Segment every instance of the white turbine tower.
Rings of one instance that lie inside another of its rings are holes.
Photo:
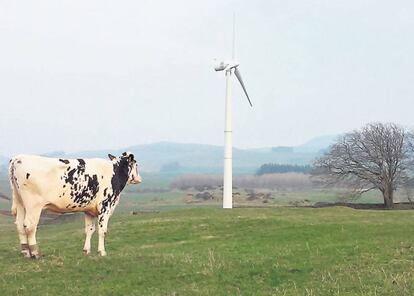
[[[235,55],[235,20],[233,17],[233,42],[232,59],[229,61],[218,62],[214,67],[215,71],[224,71],[226,79],[226,87],[225,110],[225,128],[224,132],[225,134],[224,157],[224,169],[223,192],[223,208],[232,208],[233,204],[232,197],[232,118],[231,85],[231,77],[233,73],[240,83],[250,105],[252,106],[251,102],[243,82],[239,69],[238,70],[239,64],[236,60]]]

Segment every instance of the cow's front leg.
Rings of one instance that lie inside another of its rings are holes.
[[[108,222],[110,217],[110,212],[109,210],[107,211],[99,214],[98,219],[98,233],[99,237],[98,242],[98,253],[102,256],[106,256],[105,245],[105,238],[107,231]]]
[[[95,218],[92,216],[86,213],[85,214],[85,236],[86,234],[85,242],[83,250],[85,255],[89,255],[90,254],[91,246],[91,240],[92,236],[95,231]]]

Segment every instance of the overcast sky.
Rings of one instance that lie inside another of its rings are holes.
[[[250,108],[238,84],[234,83],[234,145],[241,148],[301,144],[312,137],[349,131],[371,121],[392,121],[411,127],[414,121],[414,3],[410,1],[321,0],[309,1],[193,1],[83,1],[78,0],[12,1],[0,0],[0,154],[37,153],[55,150],[74,151],[90,149],[113,148],[162,141],[223,145],[225,74],[213,72],[212,58],[229,59],[231,52],[232,20],[233,10],[237,16],[237,54],[244,80],[254,106]]]

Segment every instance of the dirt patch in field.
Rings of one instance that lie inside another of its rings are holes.
[[[351,203],[337,202],[333,203],[325,202],[318,202],[311,206],[306,207],[319,208],[331,207],[340,206],[347,207],[355,209],[368,209],[386,210],[384,204],[364,203]],[[394,210],[409,210],[414,209],[414,203],[406,202],[402,202],[404,203],[394,203]]]

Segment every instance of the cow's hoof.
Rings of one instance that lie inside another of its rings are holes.
[[[86,256],[90,255],[90,250],[83,250],[83,254]]]
[[[26,258],[31,258],[31,256],[29,246],[28,244],[21,244],[21,254]]]
[[[98,251],[98,254],[103,257],[106,256],[107,256],[107,255],[106,251]]]
[[[39,259],[43,256],[40,254],[32,254],[31,257],[33,259]]]
[[[37,244],[35,245],[31,245],[29,246],[31,257],[32,258],[36,259],[40,259],[42,256],[39,248]]]
[[[21,255],[22,254],[24,258],[31,258],[31,255],[29,251],[28,250],[26,251],[21,251]]]

